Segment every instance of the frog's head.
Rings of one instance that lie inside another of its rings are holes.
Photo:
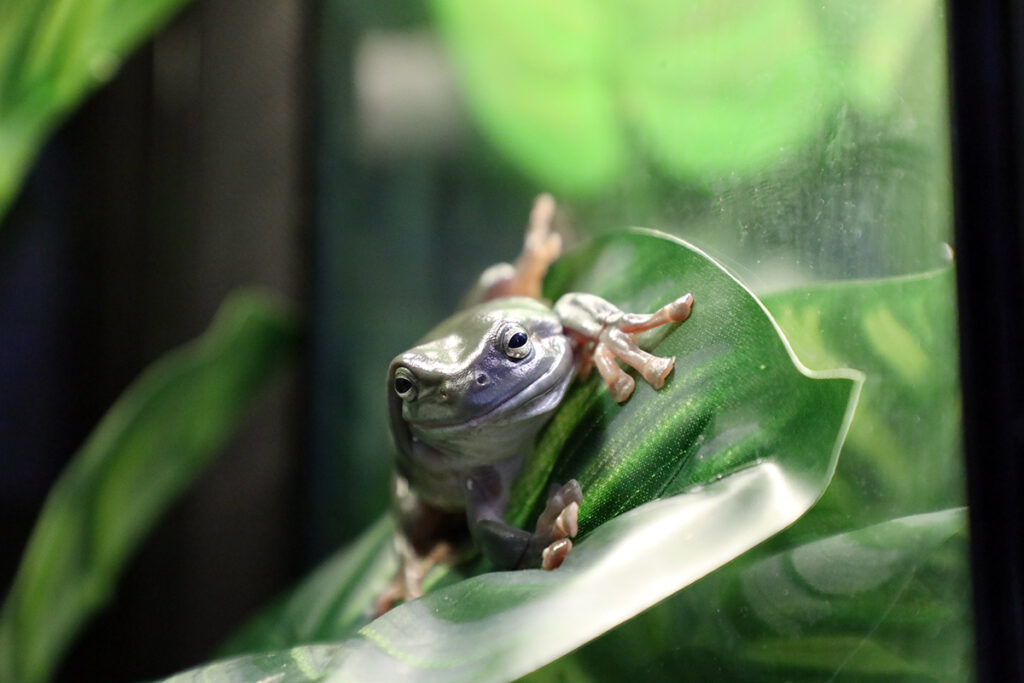
[[[522,298],[502,298],[464,310],[435,328],[419,345],[396,357],[389,367],[388,384],[392,429],[399,447],[407,452],[413,437],[447,455],[467,463],[482,458],[497,460],[525,448],[548,415],[558,406],[574,374],[573,351],[554,312],[537,300]]]

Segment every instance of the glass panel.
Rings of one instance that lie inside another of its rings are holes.
[[[313,398],[312,539],[319,554],[358,531],[385,508],[388,471],[384,376],[388,361],[450,312],[484,266],[515,256],[532,196],[550,190],[561,203],[560,226],[572,241],[635,224],[660,229],[695,243],[720,260],[762,297],[805,364],[814,369],[854,367],[868,378],[833,483],[817,506],[789,530],[593,644],[536,674],[637,673],[670,677],[817,680],[847,676],[970,678],[971,664],[952,263],[944,7],[934,0],[812,3],[805,0],[601,3],[500,3],[435,0],[424,10],[366,0],[324,2],[319,49],[319,123]]]

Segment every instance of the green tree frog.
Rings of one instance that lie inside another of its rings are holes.
[[[658,390],[672,370],[675,359],[659,357],[639,349],[636,336],[647,329],[687,319],[694,300],[689,293],[651,314],[627,314],[599,296],[582,293],[565,294],[551,307],[541,299],[541,284],[549,265],[560,255],[562,239],[550,228],[556,205],[549,195],[539,196],[532,210],[522,253],[514,265],[502,264],[487,269],[460,311],[427,334],[417,346],[393,358],[387,374],[390,422],[397,452],[394,498],[399,530],[396,539],[402,566],[391,588],[380,598],[379,611],[398,598],[412,599],[421,593],[420,582],[431,565],[452,555],[453,544],[466,529],[481,552],[499,568],[558,568],[571,550],[584,493],[574,479],[552,491],[533,531],[516,528],[504,520],[510,487],[532,449],[536,435],[561,402],[574,378],[597,368],[615,401],[625,402],[632,393],[636,382],[615,361],[621,359]]]

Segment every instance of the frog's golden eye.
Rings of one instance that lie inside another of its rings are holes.
[[[396,371],[393,383],[394,389],[397,395],[404,401],[412,401],[416,398],[418,391],[415,378],[410,371],[405,368],[400,368]]]
[[[510,358],[516,360],[525,358],[530,354],[532,347],[529,337],[525,330],[521,327],[517,325],[507,329],[503,335],[503,349],[505,354]]]

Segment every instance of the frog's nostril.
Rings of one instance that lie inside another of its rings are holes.
[[[479,373],[476,377],[476,383],[481,386],[485,386],[488,384],[489,380],[488,376],[483,373]]]

